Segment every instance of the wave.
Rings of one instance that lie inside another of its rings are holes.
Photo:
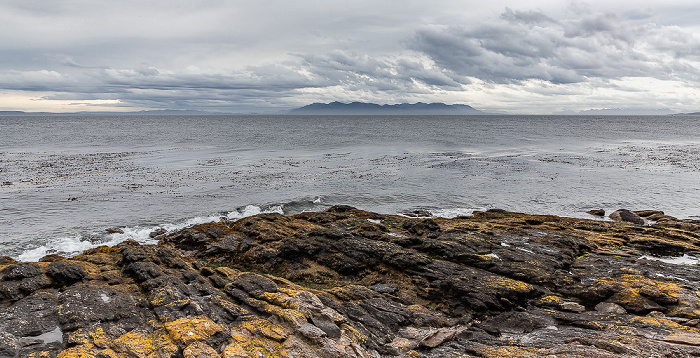
[[[189,218],[182,221],[170,223],[164,223],[160,225],[124,227],[118,228],[122,232],[107,233],[106,228],[99,231],[51,239],[44,243],[24,250],[13,258],[19,261],[37,261],[48,254],[57,254],[68,257],[78,255],[86,250],[101,246],[114,246],[125,241],[130,240],[143,244],[157,244],[158,241],[151,237],[152,233],[164,230],[168,233],[174,232],[194,225],[218,221],[222,219],[235,220],[264,213],[274,213],[289,215],[304,211],[319,211],[325,209],[329,205],[324,205],[320,197],[316,197],[309,200],[263,205],[249,205],[237,208],[233,211]]]
[[[39,243],[35,242],[29,247],[22,250],[12,257],[19,261],[37,261],[48,254],[57,254],[68,257],[78,255],[86,250],[101,246],[114,246],[129,240],[148,245],[157,244],[158,240],[153,238],[155,232],[162,232],[171,233],[195,225],[219,221],[223,218],[232,221],[264,213],[276,213],[284,215],[292,215],[303,212],[316,211],[321,211],[328,208],[334,204],[337,198],[326,198],[318,196],[284,203],[275,203],[260,205],[246,205],[227,212],[222,212],[188,218],[180,221],[168,222],[157,225],[146,225],[119,227],[119,231],[108,234],[106,226],[93,231],[45,240]],[[436,208],[424,209],[434,217],[453,218],[459,216],[471,215],[477,209],[456,207],[457,208]],[[402,214],[399,212],[392,212],[386,214]]]

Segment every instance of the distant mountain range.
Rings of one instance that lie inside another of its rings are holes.
[[[373,103],[355,102],[350,103],[332,102],[327,104],[323,103],[315,103],[289,111],[288,114],[297,115],[466,115],[487,114],[468,105],[460,104],[449,105],[442,103],[424,103],[420,102],[412,104],[405,103],[389,105],[387,104],[381,105]]]
[[[288,111],[282,111],[271,113],[240,113],[210,112],[194,110],[152,110],[121,112],[102,111],[98,112],[81,112],[63,113],[41,112],[7,111],[0,111],[0,116],[37,116],[48,115],[52,116],[73,115],[105,115],[128,116],[132,115],[143,116],[162,115],[160,116],[181,115],[282,115],[286,114],[295,115],[497,115],[509,115],[509,113],[493,111],[482,111],[465,104],[424,103],[420,102],[412,104],[407,103],[388,105],[381,105],[373,103],[355,102],[350,103],[332,102],[330,103],[315,103]],[[700,112],[686,113],[680,113],[667,109],[619,108],[607,108],[605,109],[589,109],[576,112],[572,111],[565,111],[553,113],[553,115],[700,115]]]

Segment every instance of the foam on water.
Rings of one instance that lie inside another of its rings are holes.
[[[233,220],[237,220],[262,213],[275,213],[284,214],[284,203],[265,207],[249,205],[221,215],[200,216],[191,218],[178,223],[168,223],[152,226],[137,226],[120,228],[123,232],[106,234],[100,233],[81,234],[53,239],[42,245],[26,250],[14,258],[20,261],[37,261],[48,254],[58,254],[66,256],[73,256],[92,248],[105,245],[114,246],[128,240],[132,240],[144,245],[157,244],[158,240],[151,238],[150,234],[159,229],[164,229],[169,233],[195,225],[218,221],[223,217]]]
[[[57,238],[48,242],[44,245],[31,249],[25,251],[16,257],[14,258],[20,261],[37,261],[41,258],[49,254],[58,253],[76,253],[81,252],[96,246],[92,242],[82,240],[82,235],[74,235],[76,236],[69,237]]]
[[[128,239],[153,244],[150,234],[159,227],[171,231],[195,224],[219,220],[222,215],[229,221],[268,211],[288,215],[343,204],[387,215],[418,209],[429,211],[433,217],[451,218],[491,208],[528,213],[592,218],[585,212],[591,209],[657,209],[679,218],[700,216],[700,190],[697,186],[700,150],[700,116],[601,117],[573,116],[351,116],[319,118],[315,116],[78,116],[2,117],[0,139],[0,254],[31,261],[50,253],[72,255],[99,245],[113,245]],[[108,235],[103,229],[117,224],[125,233]],[[244,206],[251,203],[286,203],[272,206]]]
[[[460,216],[471,216],[476,209],[470,208],[449,208],[447,209],[438,209],[428,210],[432,215],[436,217],[449,218],[454,218]]]

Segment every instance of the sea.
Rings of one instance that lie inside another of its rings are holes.
[[[114,245],[126,240],[155,243],[149,234],[159,228],[171,231],[225,217],[231,220],[266,212],[289,215],[305,211],[319,211],[340,203],[379,213],[400,214],[421,209],[437,217],[453,217],[494,208],[520,212],[596,219],[585,212],[592,209],[655,209],[683,219],[700,217],[700,116],[685,115],[665,116],[283,116],[34,115],[30,116],[0,116],[0,255],[31,262],[49,254],[74,255],[98,245]],[[117,227],[124,233],[109,233],[105,229]]]

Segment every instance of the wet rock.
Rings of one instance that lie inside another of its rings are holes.
[[[605,215],[605,210],[601,209],[593,209],[595,210],[590,210],[586,212],[589,214],[590,214],[594,216],[604,217]]]
[[[632,212],[636,214],[639,216],[644,218],[648,218],[654,216],[654,217],[663,216],[665,215],[663,211],[653,210],[640,210],[638,211],[637,211]]]
[[[357,210],[356,208],[351,206],[345,205],[335,205],[328,209],[327,208],[327,212],[336,213],[345,213],[353,210]]]
[[[112,227],[105,229],[105,231],[110,234],[124,234],[124,232],[121,228],[116,227]]]
[[[152,238],[154,238],[158,236],[163,235],[167,233],[167,230],[163,228],[158,228],[153,231],[149,233],[149,237]]]
[[[429,212],[424,210],[414,210],[412,211],[403,212],[403,215],[410,217],[419,218],[426,218],[434,216]]]
[[[643,225],[647,222],[645,220],[633,212],[626,209],[619,209],[608,216],[613,220],[623,222],[628,222],[633,223],[639,225]]]
[[[0,265],[7,265],[16,264],[17,262],[17,261],[8,256],[0,256]]]
[[[436,235],[440,228],[438,224],[434,220],[430,219],[425,219],[418,221],[408,221],[404,222],[403,227],[405,229],[409,232],[418,235],[427,235],[432,236]]]

